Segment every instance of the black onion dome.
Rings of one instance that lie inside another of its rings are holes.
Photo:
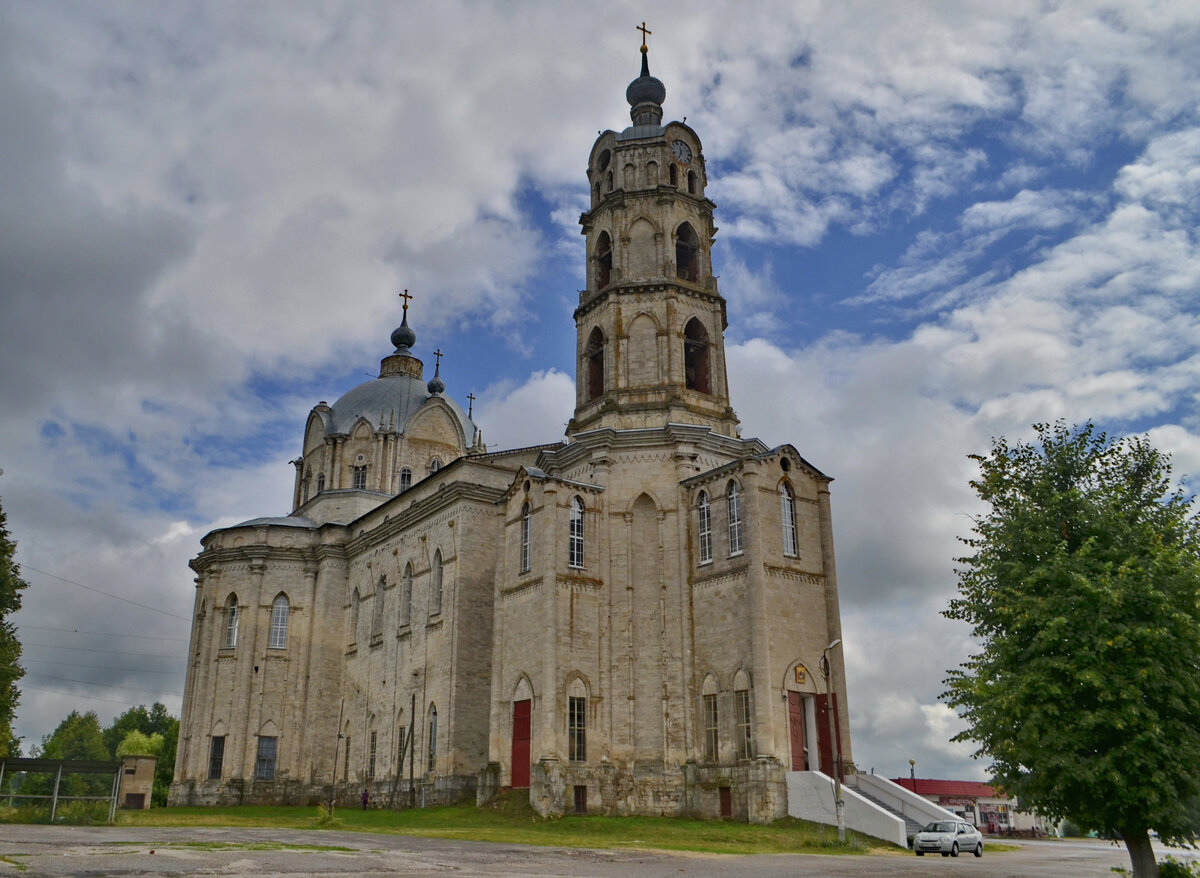
[[[428,392],[432,395],[441,394],[445,389],[445,383],[440,377],[440,362],[435,367],[435,376],[428,382],[427,387]]]
[[[405,308],[403,313],[402,324],[391,333],[390,339],[393,345],[399,350],[401,349],[412,348],[416,340],[416,335],[407,322],[407,308]]]
[[[666,95],[665,85],[658,79],[649,74],[648,63],[648,53],[643,50],[641,75],[630,83],[626,93],[627,101],[632,108],[645,103],[661,105],[665,99]]]

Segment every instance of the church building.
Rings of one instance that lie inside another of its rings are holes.
[[[305,427],[291,514],[255,519],[206,534],[195,560],[196,592],[172,804],[356,802],[364,788],[381,808],[489,799],[502,790],[523,790],[537,812],[722,816],[761,822],[787,815],[789,771],[835,772],[851,760],[828,478],[794,448],[741,438],[729,391],[725,354],[726,304],[712,271],[714,213],[700,138],[686,123],[663,121],[664,84],[650,74],[643,42],[640,74],[627,88],[632,125],[598,136],[587,162],[590,208],[579,219],[586,242],[586,284],[574,313],[577,344],[575,409],[563,442],[489,452],[471,413],[448,395],[438,367],[427,380],[407,304],[376,378],[312,409]]]

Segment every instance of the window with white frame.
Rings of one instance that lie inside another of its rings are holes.
[[[408,467],[404,467],[400,469],[399,478],[399,488],[400,492],[405,492],[411,488],[413,479],[412,474],[412,470]]]
[[[712,559],[711,509],[708,496],[705,491],[701,491],[697,503],[698,522],[699,564],[711,563]]]
[[[531,510],[530,505],[527,500],[523,505],[521,511],[520,534],[520,572],[525,573],[530,571]]]
[[[750,759],[753,755],[751,725],[750,692],[746,689],[735,690],[735,715],[736,725],[735,732],[737,744],[737,755],[739,759]]]
[[[584,505],[582,499],[576,495],[571,502],[569,521],[569,551],[568,560],[570,568],[584,568]]]
[[[225,634],[223,648],[228,649],[235,649],[237,643],[239,610],[238,601],[236,595],[231,594],[227,600],[226,609],[226,615]]]
[[[290,606],[287,596],[281,593],[273,601],[272,608],[268,647],[274,649],[284,649],[287,645],[287,640]]]
[[[785,482],[780,487],[781,516],[783,544],[783,551],[786,556],[798,556],[798,549],[794,495],[791,486]]]
[[[727,491],[727,511],[729,550],[731,556],[743,553],[743,533],[740,488],[736,482],[730,481]]]
[[[359,490],[364,490],[366,487],[366,466],[353,466],[353,488]]]
[[[704,694],[703,698],[704,742],[704,757],[707,762],[714,762],[718,760],[719,748],[718,713],[717,694]]]
[[[586,710],[587,702],[586,689],[582,681],[576,677],[572,682],[568,690],[568,738],[569,750],[568,755],[569,761],[576,762],[586,761]]]

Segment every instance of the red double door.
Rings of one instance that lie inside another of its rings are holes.
[[[789,734],[791,746],[791,767],[793,771],[809,770],[819,766],[810,766],[806,746],[806,719],[803,693],[788,691]],[[820,770],[829,775],[833,775],[836,752],[836,746],[829,733],[830,696],[814,695],[816,713],[817,749]],[[836,695],[832,695],[832,706],[835,735],[840,739],[840,721],[837,710]]]

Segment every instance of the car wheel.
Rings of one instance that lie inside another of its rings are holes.
[[[959,847],[956,841],[952,846],[952,848],[950,852],[950,856],[955,857],[959,856]]]
[[[915,852],[917,856],[923,856],[925,852],[918,850]]]
[[[977,844],[974,852],[974,856],[978,858],[982,857],[983,851],[983,846],[982,842]]]

